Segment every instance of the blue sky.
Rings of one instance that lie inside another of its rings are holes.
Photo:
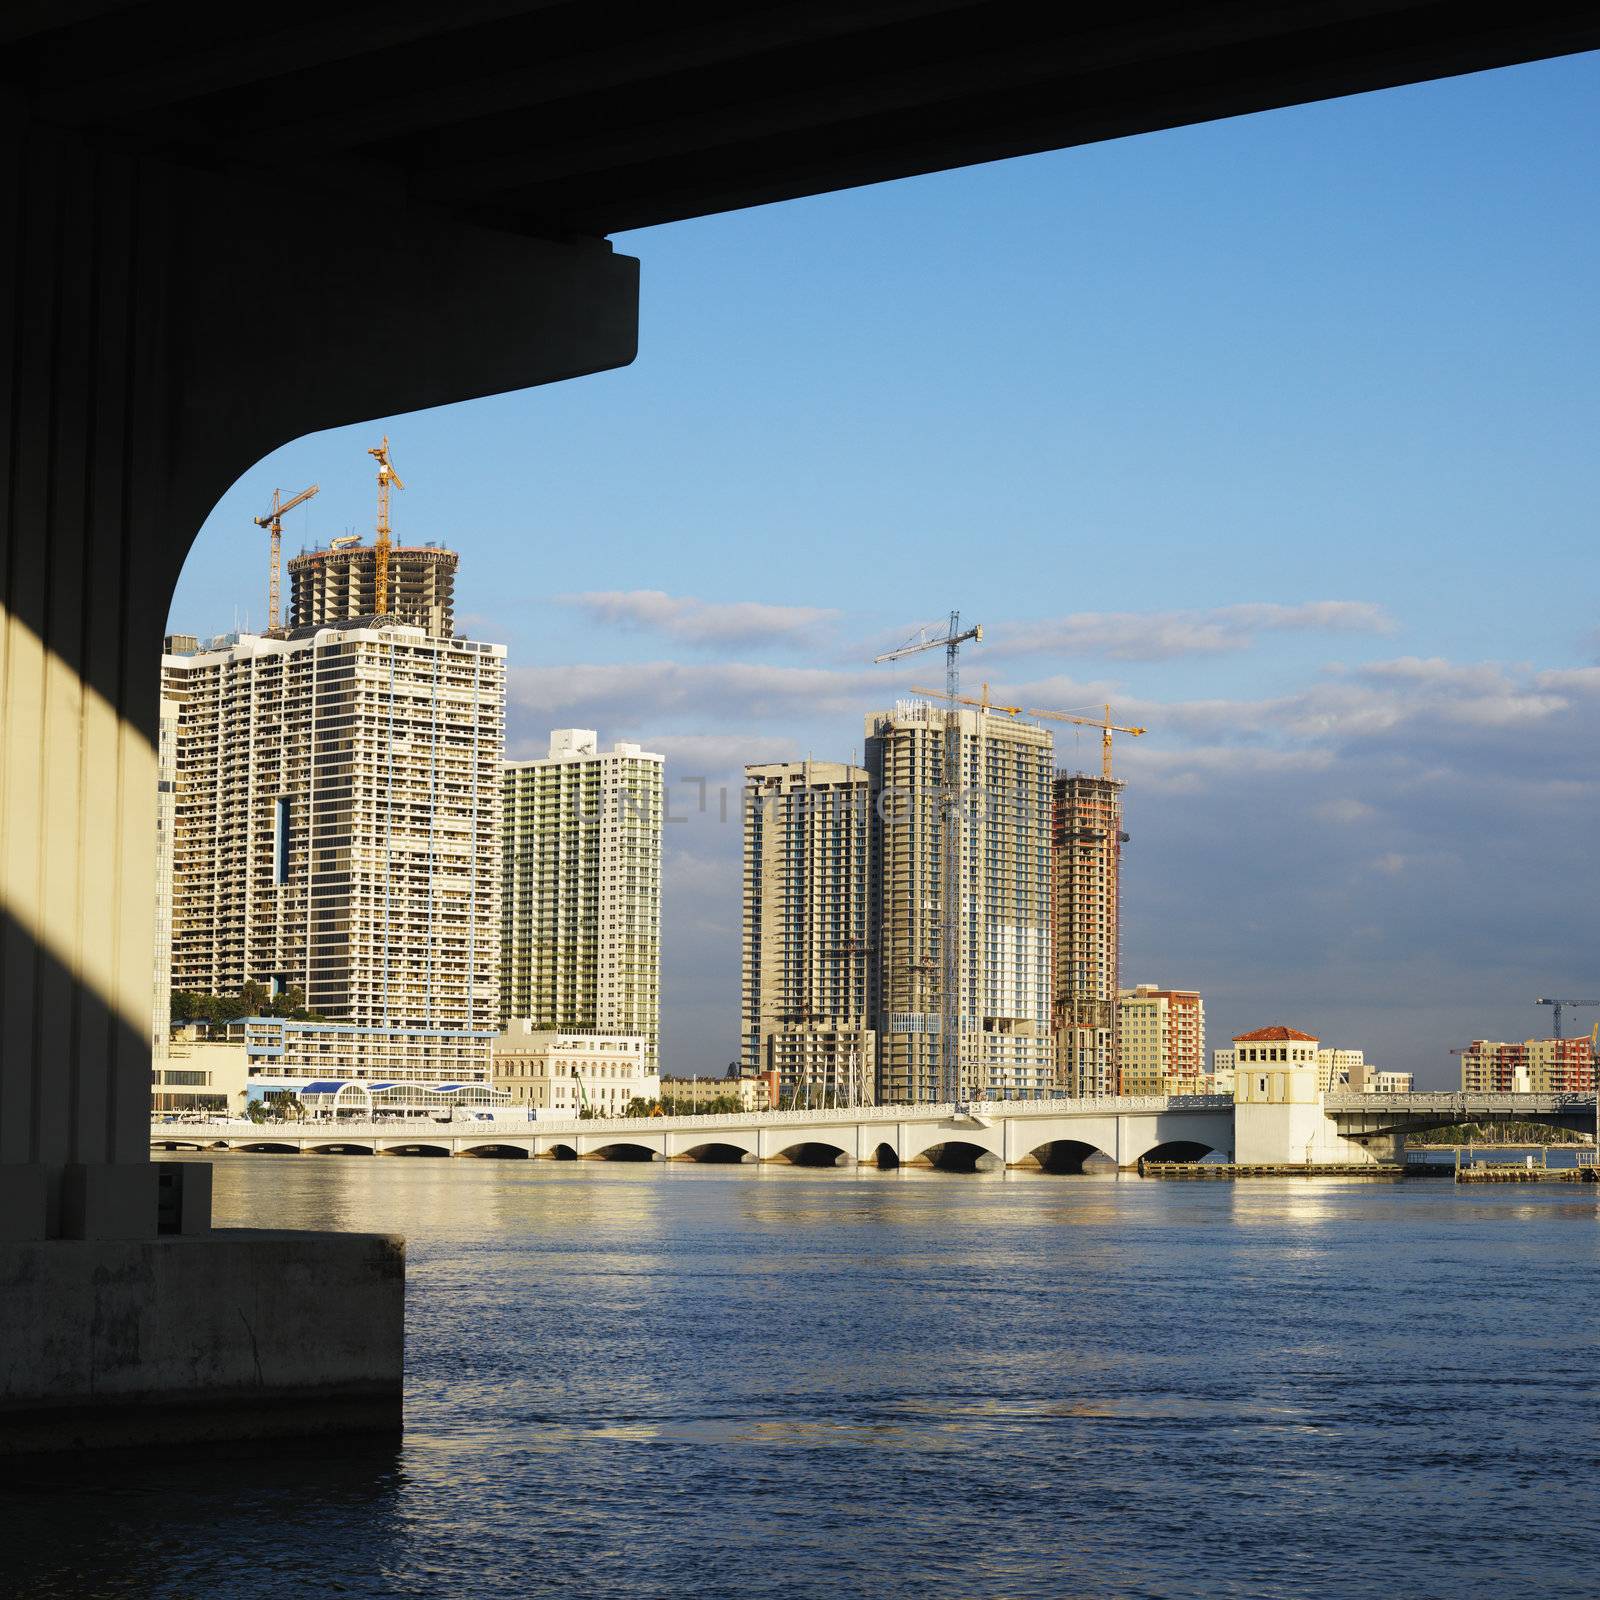
[[[365,448],[386,430],[408,487],[394,502],[397,537],[442,540],[461,550],[464,630],[511,646],[510,747],[535,754],[549,725],[585,724],[665,750],[671,777],[736,783],[740,762],[798,752],[847,758],[860,746],[861,714],[923,676],[868,666],[872,654],[955,605],[989,633],[964,670],[1037,705],[1109,699],[1152,732],[1118,760],[1130,784],[1124,979],[1203,988],[1211,1043],[1269,1020],[1292,1023],[1443,1084],[1452,1044],[1545,1032],[1535,993],[1600,994],[1595,803],[1600,794],[1600,584],[1594,552],[1599,490],[1600,57],[1583,56],[950,173],[619,236],[644,267],[640,358],[626,371],[305,438],[247,472],[202,528],[173,608],[173,626],[207,633],[264,616],[265,540],[250,523],[277,487],[323,489],[286,527],[287,546],[371,527],[375,496]],[[714,1068],[732,1056],[737,1025],[737,833],[708,814],[676,826],[667,853],[665,1034],[669,1070]]]

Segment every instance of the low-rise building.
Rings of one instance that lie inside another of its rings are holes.
[[[251,1075],[429,1084],[444,1082],[489,1083],[493,1032],[455,1028],[395,1027],[300,1021],[259,1015],[227,1024],[227,1039],[244,1047]]]
[[[168,1043],[165,1053],[152,1059],[152,1115],[195,1113],[231,1115],[243,1113],[247,1098],[248,1064],[243,1043],[203,1039],[194,1028],[181,1029]]]
[[[1414,1074],[1407,1072],[1381,1070],[1363,1060],[1352,1065],[1342,1082],[1335,1083],[1334,1088],[1343,1087],[1355,1092],[1385,1094],[1413,1092]]]
[[[646,1035],[580,1030],[545,1030],[524,1022],[513,1024],[493,1041],[493,1084],[510,1095],[510,1104],[562,1116],[576,1116],[585,1111],[608,1117],[625,1115],[636,1100],[654,1106],[661,1094],[661,1079],[649,1066],[654,1041]]]
[[[737,1099],[742,1111],[764,1111],[772,1108],[777,1097],[777,1073],[762,1073],[754,1075],[723,1077],[663,1078],[660,1087],[661,1098],[678,1108],[691,1109],[726,1099]]]

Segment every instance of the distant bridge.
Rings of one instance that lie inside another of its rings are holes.
[[[251,1126],[233,1122],[152,1125],[151,1148],[260,1152],[795,1164],[830,1167],[923,1165],[963,1171],[1032,1168],[1064,1173],[1082,1172],[1090,1158],[1102,1157],[1120,1169],[1136,1168],[1141,1159],[1183,1161],[1236,1152],[1235,1104],[1231,1096],[1147,1096],[990,1102],[959,1110],[950,1104],[639,1118],[509,1121],[319,1121]],[[1380,1162],[1396,1159],[1406,1133],[1466,1122],[1532,1121],[1581,1130],[1594,1127],[1593,1095],[1420,1093],[1389,1095],[1334,1093],[1320,1098],[1324,1134],[1317,1158]],[[1292,1164],[1310,1158],[1298,1136],[1266,1159]]]
[[[1120,1167],[1136,1167],[1140,1159],[1193,1160],[1232,1148],[1232,1099],[1226,1096],[1148,1097],[982,1103],[960,1111],[948,1104],[614,1119],[510,1121],[305,1122],[247,1128],[237,1123],[157,1124],[150,1130],[153,1148],[563,1159],[660,1160],[891,1167],[919,1164],[968,1171],[1033,1166],[1056,1172],[1082,1172],[1086,1159],[1102,1155]]]

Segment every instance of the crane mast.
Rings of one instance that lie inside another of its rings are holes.
[[[959,646],[966,642],[982,642],[983,632],[981,624],[962,631],[959,612],[951,610],[945,634],[926,637],[874,658],[879,664],[942,646],[946,659],[946,698],[952,702],[945,714],[941,807],[940,1048],[942,1093],[958,1111],[965,1105],[960,1054],[960,858],[961,834],[960,711],[953,702],[959,701]]]
[[[270,535],[268,622],[269,632],[276,632],[280,625],[280,606],[281,538],[283,514],[314,497],[319,491],[319,485],[314,484],[285,502],[281,498],[281,491],[275,487],[271,506],[266,516],[252,519],[257,527],[267,529]]]
[[[390,543],[390,487],[403,490],[405,486],[389,457],[389,438],[385,434],[379,447],[369,447],[367,453],[378,462],[378,490],[375,547],[375,613],[381,616],[389,613],[388,578]]]

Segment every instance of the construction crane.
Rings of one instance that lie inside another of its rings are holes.
[[[368,452],[378,463],[378,493],[375,550],[375,611],[379,616],[388,614],[388,574],[390,539],[390,487],[404,490],[404,485],[389,456],[389,438],[385,434],[379,447],[369,447]]]
[[[952,703],[947,712],[945,722],[941,832],[941,952],[942,975],[940,993],[942,1089],[958,1112],[965,1108],[961,1074],[959,1038],[959,1002],[960,968],[958,943],[960,922],[960,882],[959,877],[960,813],[959,712]],[[981,624],[962,630],[958,611],[951,610],[944,635],[932,635],[929,628],[920,629],[920,636],[903,646],[874,657],[876,664],[893,661],[941,647],[946,657],[946,699],[959,701],[959,648],[965,642],[981,643],[984,633]]]
[[[1022,715],[1102,729],[1102,770],[1104,779],[1112,780],[1112,734],[1118,732],[1141,737],[1147,730],[1143,727],[1114,724],[1111,720],[1111,706],[1105,705],[1103,720],[1065,712],[992,703],[985,683],[981,699],[948,694],[941,696],[932,689],[914,687],[912,692],[942,698],[953,698],[967,705],[1011,715]]]
[[[270,540],[268,627],[270,632],[276,632],[280,624],[280,583],[282,518],[283,514],[307,501],[319,492],[319,485],[314,484],[285,502],[281,498],[281,491],[275,487],[271,506],[267,515],[253,519],[255,526],[269,530]]]
[[[1534,1003],[1539,1006],[1548,1006],[1553,1008],[1553,1019],[1554,1037],[1558,1039],[1562,1038],[1562,1020],[1564,1008],[1582,1008],[1587,1009],[1600,1008],[1600,1000],[1590,1001],[1539,997]]]

